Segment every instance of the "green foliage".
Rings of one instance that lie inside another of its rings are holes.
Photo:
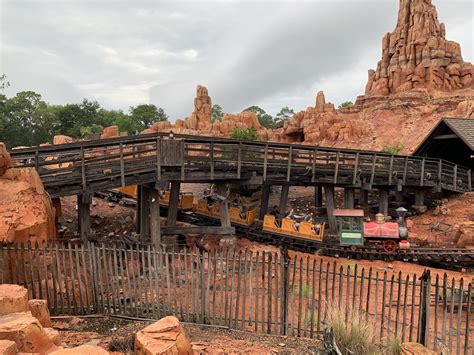
[[[347,101],[342,103],[337,107],[340,109],[348,107],[353,106],[353,102],[351,101]]]
[[[399,154],[401,151],[405,149],[405,146],[401,143],[400,142],[395,144],[392,146],[387,146],[382,149],[382,151],[393,155]]]
[[[283,107],[276,115],[274,120],[275,122],[275,127],[277,127],[281,126],[284,121],[288,120],[295,114],[294,110],[287,107]]]
[[[230,137],[234,139],[251,141],[255,141],[259,140],[259,138],[256,129],[253,127],[249,128],[237,128],[233,129],[230,133]]]
[[[257,115],[259,122],[263,127],[268,128],[275,128],[275,122],[272,117],[272,116],[267,113],[266,111],[261,108],[257,106],[251,106],[241,111],[244,112],[253,112]]]
[[[352,312],[349,319],[346,323],[345,312],[337,306],[334,306],[328,310],[329,325],[333,332],[335,341],[341,353],[345,355],[354,354],[358,355],[373,354],[380,354],[381,350],[375,343],[375,334],[373,330],[373,326],[359,312]]]
[[[212,106],[211,121],[212,122],[218,121],[222,121],[223,116],[224,114],[221,106],[216,104]]]
[[[121,131],[130,134],[134,134],[141,131],[157,121],[162,121],[168,118],[163,109],[152,105],[140,105],[130,108],[130,115],[119,110],[107,110],[101,107],[98,102],[85,99],[80,103],[61,105],[51,105],[43,101],[41,95],[32,91],[23,91],[10,98],[0,93],[0,141],[4,142],[8,148],[19,146],[30,146],[51,142],[54,135],[59,134],[69,135],[73,138],[89,139],[96,133],[100,133],[104,128],[113,125],[117,125]],[[5,75],[0,75],[0,91],[9,86]]]
[[[82,127],[80,128],[81,138],[86,139],[92,139],[95,133],[96,134],[101,133],[104,128],[103,126],[96,124],[91,124],[93,125]]]
[[[163,109],[156,106],[152,104],[142,104],[135,107],[130,107],[130,115],[136,123],[140,131],[150,127],[154,123],[160,121],[166,121],[168,118],[168,116]]]

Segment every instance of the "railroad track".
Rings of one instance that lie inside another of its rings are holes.
[[[239,238],[244,238],[261,243],[300,252],[313,253],[317,252],[323,255],[339,258],[346,258],[360,260],[370,260],[401,261],[418,263],[433,266],[441,265],[448,268],[459,267],[473,268],[474,264],[474,250],[458,248],[445,248],[423,247],[414,244],[407,250],[399,250],[394,253],[388,253],[384,251],[382,247],[375,245],[357,246],[341,246],[336,244],[336,239],[328,242],[327,240],[322,242],[298,237],[265,231],[261,227],[259,223],[252,226],[248,226],[235,223],[231,223],[236,228],[236,233]],[[220,224],[220,220],[209,216],[201,215],[191,211],[178,211],[178,218],[179,221],[199,226],[216,226]],[[133,203],[134,199],[127,198],[124,205],[130,207],[134,207]],[[165,215],[167,210],[167,206],[162,205],[161,208]],[[96,195],[103,198],[107,196],[112,196],[109,194]],[[113,200],[118,203],[119,198],[115,197]]]

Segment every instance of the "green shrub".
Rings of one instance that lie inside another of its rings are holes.
[[[342,103],[337,107],[340,109],[348,107],[353,106],[353,102],[351,101],[347,101]]]
[[[392,146],[387,146],[382,149],[382,151],[391,154],[399,154],[403,149],[404,151],[405,147],[402,143],[399,142]]]
[[[243,140],[252,141],[258,141],[259,139],[257,132],[257,130],[253,127],[249,128],[245,128],[247,129],[241,128],[237,128],[233,129],[230,133],[230,137],[233,139]]]

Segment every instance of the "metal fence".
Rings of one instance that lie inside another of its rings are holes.
[[[472,322],[473,304],[472,285],[459,280],[436,276],[432,278],[428,273],[413,276],[362,268],[352,262],[341,264],[324,262],[319,257],[291,258],[285,257],[284,253],[219,251],[211,253],[190,252],[186,249],[178,252],[167,252],[146,246],[115,244],[76,244],[50,243],[41,245],[3,244],[0,255],[0,283],[14,283],[27,286],[31,298],[46,298],[52,315],[109,314],[148,319],[157,319],[166,315],[176,315],[181,321],[224,326],[231,328],[271,334],[310,337],[318,337],[322,334],[324,318],[337,309],[348,322],[357,313],[371,323],[378,342],[387,343],[395,337],[403,341],[418,341],[432,348],[443,348],[457,354],[473,354]]]

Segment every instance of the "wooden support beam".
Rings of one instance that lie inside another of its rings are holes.
[[[160,215],[159,194],[159,190],[155,189],[151,189],[150,194],[150,229],[151,243],[153,247],[158,248],[161,246],[161,234]]]
[[[359,192],[359,205],[364,207],[367,206],[368,206],[368,190],[364,189],[360,189]]]
[[[222,235],[235,235],[235,228],[233,227],[204,226],[196,226],[194,227],[161,227],[161,235],[174,235],[179,234],[183,235],[194,234],[199,234]]]
[[[262,188],[262,196],[261,205],[259,213],[259,219],[263,221],[264,217],[268,210],[271,191],[271,185],[265,184],[264,184]]]
[[[345,189],[344,187],[344,208],[349,209],[353,209],[354,207],[354,201],[355,189],[346,187]]]
[[[281,195],[280,199],[279,210],[281,215],[284,215],[286,211],[287,201],[288,201],[289,187],[291,186],[287,185],[283,185],[281,189]]]
[[[384,188],[380,188],[382,189],[379,189],[379,212],[382,213],[386,216],[388,215],[388,206],[389,194],[389,190]]]
[[[150,236],[150,188],[144,185],[140,185],[139,187],[141,191],[140,206],[140,221],[139,219],[140,227],[140,235],[142,240],[147,240]]]
[[[220,201],[220,207],[221,205],[220,212],[221,226],[225,228],[231,227],[231,225],[229,211],[228,199],[226,198],[222,201]],[[224,183],[221,183],[217,184],[217,194],[223,197],[226,197],[226,190],[225,185]]]
[[[334,214],[335,203],[334,198],[334,187],[332,186],[325,186],[324,189],[326,203],[326,207],[329,227],[329,233],[333,235],[337,235],[338,233],[337,222],[335,217]]]
[[[88,237],[90,234],[90,207],[92,200],[92,194],[85,193],[77,196],[78,216],[78,224],[79,232],[81,239],[84,243],[88,241]]]
[[[176,225],[177,216],[178,212],[179,204],[180,182],[175,182],[174,180],[171,184],[170,196],[169,203],[167,221],[167,225],[168,227],[172,227]]]
[[[314,197],[315,208],[322,208],[323,202],[322,186],[315,186]]]
[[[432,138],[435,140],[440,140],[449,139],[453,139],[460,138],[455,134],[445,134],[443,135],[439,135]]]

